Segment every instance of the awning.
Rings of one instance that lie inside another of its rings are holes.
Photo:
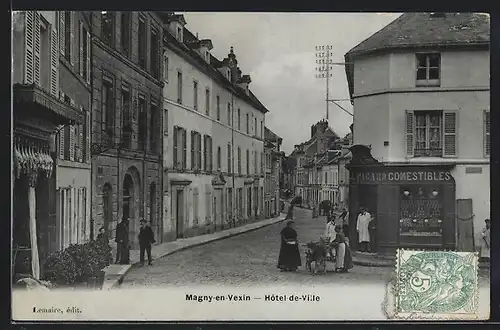
[[[36,110],[36,115],[49,119],[56,125],[81,124],[84,122],[84,114],[80,110],[75,108],[53,96],[35,84],[26,85],[22,84],[15,84],[13,88],[14,114],[18,111],[32,110]],[[22,107],[15,108],[20,105],[24,105]]]
[[[54,163],[47,147],[43,147],[33,144],[29,145],[21,144],[16,144],[14,147],[14,152],[13,156],[14,168],[17,179],[22,174],[30,175],[29,174],[41,172],[47,178],[51,177]]]

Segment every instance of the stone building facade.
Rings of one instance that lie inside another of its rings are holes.
[[[143,218],[150,222],[158,243],[162,241],[161,201],[162,181],[162,135],[162,69],[161,52],[163,40],[163,30],[162,23],[154,12],[92,12],[93,99],[92,104],[92,182],[92,217],[95,224],[94,231],[103,226],[110,237],[114,239],[116,224],[123,219],[129,219],[129,238],[133,249],[138,247],[137,237],[140,219]]]
[[[12,171],[13,203],[12,221],[13,225],[13,274],[29,274],[39,280],[44,259],[51,252],[59,248],[56,243],[64,224],[59,223],[56,208],[56,176],[54,172],[58,150],[54,142],[56,134],[62,126],[83,125],[84,117],[81,110],[71,102],[66,102],[60,98],[60,84],[75,83],[76,79],[66,79],[60,69],[60,60],[59,37],[61,32],[58,12],[50,11],[17,11],[12,14],[12,26],[13,36],[12,41],[13,55],[12,59],[13,97],[13,143],[12,150],[13,164]],[[81,105],[85,105],[85,94],[81,101]]]
[[[265,175],[264,182],[265,186],[264,191],[264,213],[267,218],[278,216],[280,212],[279,200],[280,202],[280,180],[282,172],[282,154],[280,150],[282,139],[269,129],[266,126],[264,135],[265,139],[264,151],[265,159]]]
[[[165,13],[163,17],[165,38],[164,69],[164,127],[163,132],[164,152],[164,208],[163,212],[164,238],[169,240],[222,230],[264,217],[263,206],[264,173],[263,169],[265,113],[268,111],[249,90],[250,76],[241,74],[237,65],[236,56],[232,48],[226,58],[220,61],[210,53],[213,46],[210,39],[199,39],[188,30],[183,16]]]

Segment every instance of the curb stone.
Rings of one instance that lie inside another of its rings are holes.
[[[214,242],[220,240],[231,237],[246,233],[272,225],[279,223],[285,220],[287,214],[281,213],[278,217],[270,219],[265,219],[260,222],[256,222],[247,225],[249,229],[233,232],[225,232],[223,231],[219,233],[225,233],[218,236],[200,241],[193,242],[192,244],[186,244],[185,246],[181,246],[156,256],[156,259],[170,255],[191,248]],[[140,263],[139,261],[134,261],[130,264],[126,265],[109,265],[114,268],[121,267],[120,271],[117,273],[105,275],[105,280],[102,286],[101,290],[110,290],[119,287],[123,281],[123,280],[129,271]],[[260,223],[266,220],[268,221],[264,223]],[[236,229],[237,227],[230,229]]]

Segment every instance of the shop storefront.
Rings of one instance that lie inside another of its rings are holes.
[[[369,164],[350,164],[350,219],[349,234],[352,247],[356,248],[358,242],[356,227],[357,216],[361,207],[366,207],[374,219],[369,227],[372,252],[384,254],[393,254],[397,248],[434,249],[455,249],[455,181],[450,172],[450,168],[446,166],[431,165],[427,166],[394,166],[373,162]]]

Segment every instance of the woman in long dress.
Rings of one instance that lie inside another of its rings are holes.
[[[283,271],[296,271],[299,266],[301,266],[301,260],[299,251],[298,246],[297,233],[293,227],[293,221],[288,221],[286,227],[282,229],[281,233],[281,244],[278,262],[278,267]]]
[[[336,235],[335,239],[332,243],[336,250],[336,263],[335,267],[337,272],[346,272],[353,268],[352,258],[350,250],[345,238],[344,234],[342,232],[342,227],[338,225],[335,228]]]
[[[294,204],[292,203],[290,203],[287,213],[287,214],[285,219],[289,219],[292,220],[293,218],[293,212]]]
[[[490,256],[490,242],[491,244],[490,237],[490,219],[486,219],[485,222],[485,227],[481,233],[481,243],[480,258],[485,261],[489,260]]]

